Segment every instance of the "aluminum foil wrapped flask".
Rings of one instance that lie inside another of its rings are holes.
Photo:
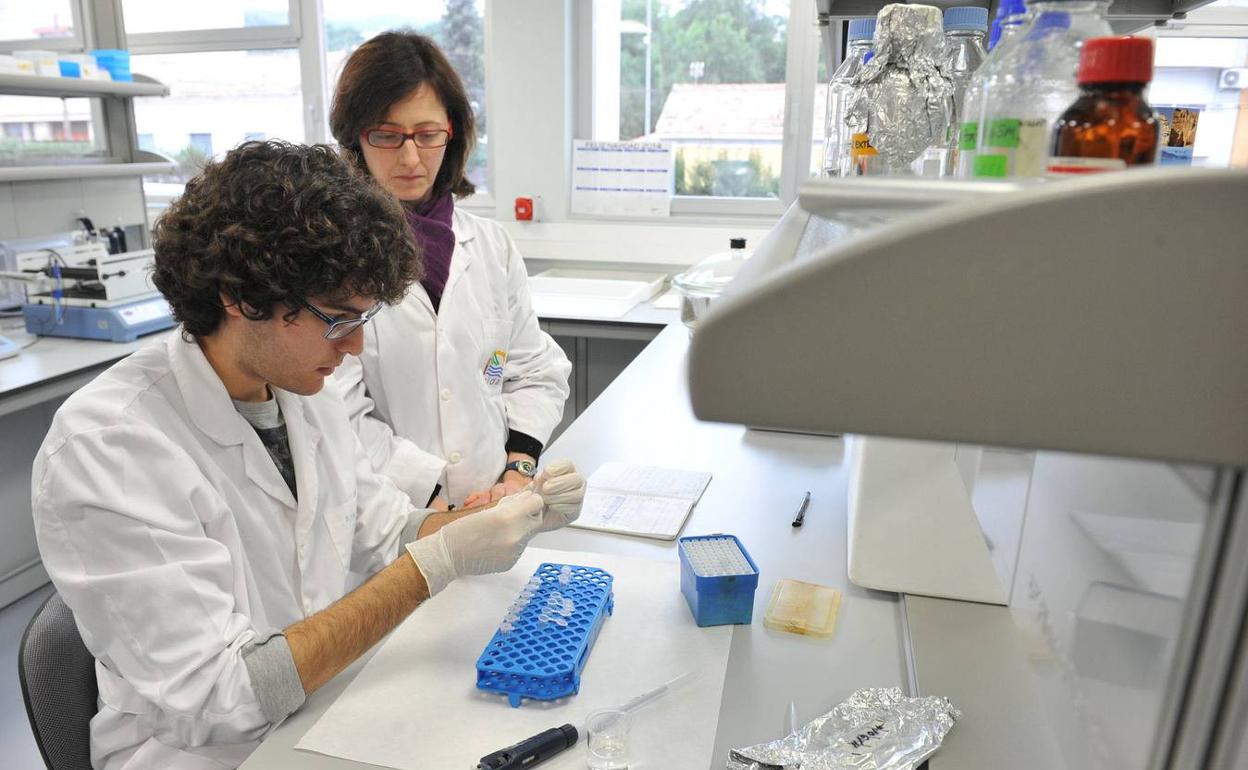
[[[946,698],[935,696],[907,697],[898,688],[861,688],[834,709],[779,740],[731,751],[725,770],[912,770],[937,751],[961,714]]]
[[[942,11],[934,6],[890,4],[883,7],[877,17],[874,56],[854,80],[854,95],[846,115],[846,123],[854,134],[867,134],[873,148],[885,159],[891,173],[905,173],[909,166],[927,147],[944,140],[952,114],[954,85],[941,68],[939,63],[944,44]]]

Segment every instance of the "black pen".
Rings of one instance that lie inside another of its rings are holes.
[[[795,518],[792,522],[792,527],[801,527],[804,521],[804,515],[810,501],[811,494],[808,490],[804,496],[802,501],[799,506]]]

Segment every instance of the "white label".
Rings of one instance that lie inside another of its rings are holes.
[[[132,326],[142,323],[169,317],[170,311],[167,301],[163,299],[155,299],[120,309],[118,314],[127,325]]]
[[[1018,146],[1015,152],[1015,164],[1011,175],[1029,177],[1043,175],[1045,168],[1045,162],[1049,154],[1050,132],[1049,120],[1041,119],[1023,119],[1019,125]]]

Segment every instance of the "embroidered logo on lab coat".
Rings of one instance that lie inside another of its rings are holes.
[[[501,383],[507,356],[506,352],[502,350],[495,350],[493,354],[484,367],[483,374],[486,383],[492,386],[498,385]]]

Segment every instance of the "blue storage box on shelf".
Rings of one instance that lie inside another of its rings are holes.
[[[587,566],[544,563],[538,567],[476,663],[478,689],[507,695],[511,707],[520,707],[523,698],[553,700],[579,692],[581,675],[592,647],[607,617],[614,610],[613,575],[601,569]]]
[[[61,77],[76,78],[81,78],[81,66],[78,62],[63,60],[58,60],[58,64]]]
[[[696,622],[699,627],[729,624],[751,624],[755,592],[758,584],[758,568],[738,539],[734,535],[717,534],[713,535],[681,537],[679,541],[679,553],[681,568],[681,588]]]
[[[130,70],[130,52],[122,49],[99,49],[91,52],[100,68],[108,71],[114,81],[127,82],[133,82],[133,77]]]

